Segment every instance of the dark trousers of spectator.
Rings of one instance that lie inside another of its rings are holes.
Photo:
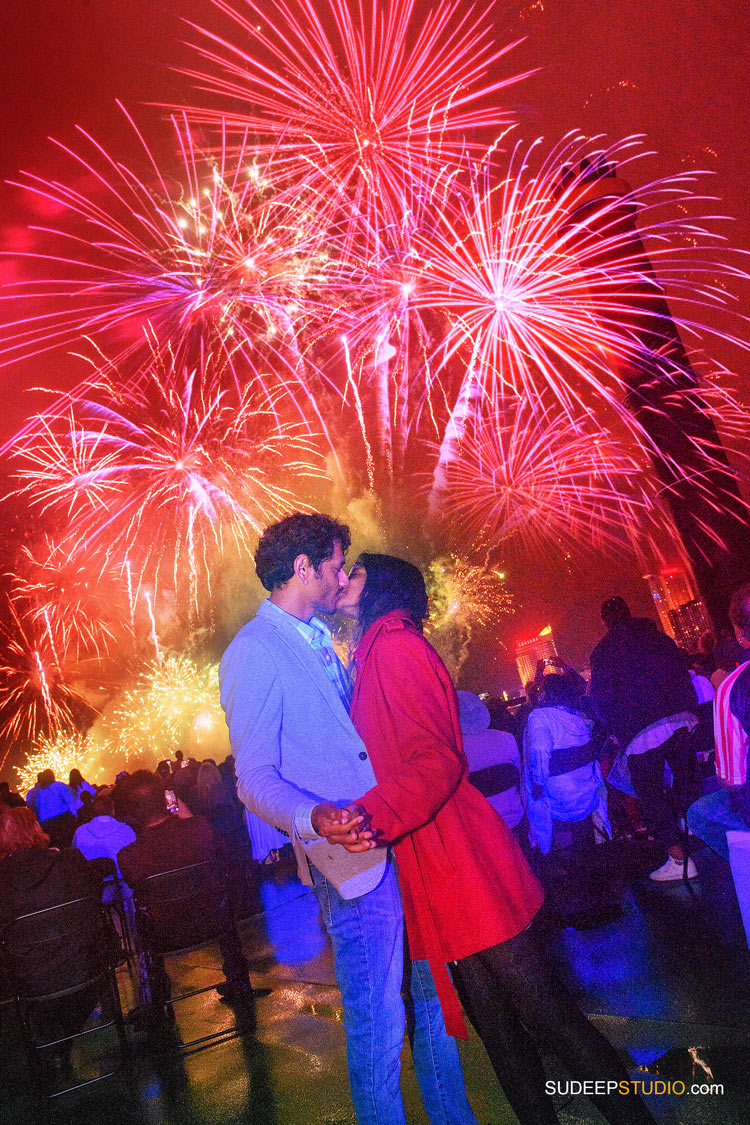
[[[551,849],[549,853],[538,858],[538,873],[548,895],[563,918],[569,915],[595,910],[602,903],[603,891],[603,878],[599,868],[592,817],[590,815],[578,821],[554,821]]]
[[[241,947],[236,931],[230,930],[219,939],[219,946],[222,958],[222,970],[227,982],[231,985],[235,995],[244,997],[248,1003],[252,1003],[252,989],[249,979],[249,966]],[[163,957],[149,954],[147,958],[147,971],[150,1000],[156,1011],[165,1007],[171,996],[171,981],[165,967]],[[168,1013],[172,1011],[171,1007],[166,1009]],[[169,1020],[174,1018],[169,1014]]]
[[[677,822],[677,815],[684,816],[688,806],[701,795],[696,756],[688,728],[680,728],[666,741],[659,746],[640,754],[628,755],[628,765],[633,786],[641,805],[643,815],[649,828],[667,850],[682,843],[681,834]],[[667,794],[664,785],[665,762],[669,764],[673,777],[672,795]]]
[[[456,962],[450,967],[462,1004],[484,1044],[497,1077],[510,1104],[522,1125],[554,1125],[558,1121],[551,1096],[545,1092],[545,1074],[537,1047],[545,1045],[553,1050],[574,1078],[625,1082],[629,1078],[612,1045],[589,1022],[562,981],[556,976],[539,944],[537,920],[514,938]],[[653,1125],[653,1118],[637,1095],[614,1093],[591,1097],[600,1111],[612,1125]]]

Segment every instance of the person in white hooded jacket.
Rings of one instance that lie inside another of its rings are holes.
[[[598,827],[611,837],[606,790],[592,740],[592,722],[575,709],[575,700],[570,684],[563,675],[549,674],[544,677],[544,700],[529,715],[524,736],[523,793],[529,823],[529,842],[541,852],[540,874],[550,894],[559,904],[565,898],[574,909],[560,911],[576,925],[575,917],[582,922],[581,928],[588,928],[588,917],[601,906],[601,896],[592,876],[595,815]],[[569,860],[562,887],[551,854],[553,850]]]

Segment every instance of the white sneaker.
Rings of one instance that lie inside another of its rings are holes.
[[[650,873],[650,879],[659,882],[675,881],[683,879],[684,862],[669,856],[666,862],[657,869]],[[697,877],[697,870],[692,859],[688,859],[687,868],[687,877],[690,879]]]

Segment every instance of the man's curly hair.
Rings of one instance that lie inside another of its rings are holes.
[[[254,557],[257,576],[266,590],[271,591],[287,582],[294,574],[293,561],[301,554],[305,554],[317,572],[321,563],[333,555],[336,540],[340,541],[342,549],[346,554],[351,542],[351,535],[347,526],[326,515],[318,513],[309,514],[295,513],[266,528],[258,544]]]

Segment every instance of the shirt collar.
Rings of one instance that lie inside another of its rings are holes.
[[[310,645],[317,640],[332,641],[331,631],[325,623],[314,615],[309,622],[305,622],[281,608],[267,598],[266,603],[274,612],[284,615],[296,628]]]

